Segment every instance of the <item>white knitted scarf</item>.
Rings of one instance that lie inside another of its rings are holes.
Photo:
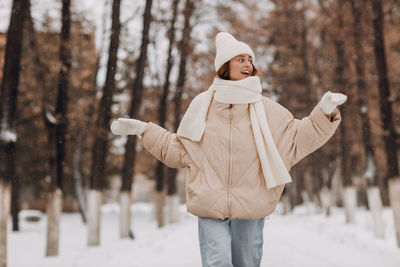
[[[274,142],[272,136],[267,120],[262,100],[261,90],[262,91],[260,80],[256,75],[236,81],[215,78],[212,84],[208,90],[197,95],[192,101],[183,117],[176,135],[187,138],[194,141],[200,141],[205,130],[208,111],[213,98],[218,102],[228,104],[250,104],[250,115],[252,128],[258,153],[267,187],[269,189],[292,181],[290,176],[281,158]]]

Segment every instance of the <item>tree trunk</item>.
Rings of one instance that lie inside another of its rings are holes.
[[[78,138],[78,142],[76,145],[76,149],[74,154],[73,165],[74,171],[75,191],[79,206],[79,210],[81,214],[82,220],[86,225],[87,222],[87,214],[88,210],[87,205],[87,200],[84,188],[82,184],[82,180],[80,168],[81,156],[82,156],[83,142],[87,137],[87,131],[80,133]],[[102,48],[101,48],[96,55],[96,62],[94,66],[94,70],[93,81],[92,80],[93,87],[90,93],[90,96],[92,99],[91,103],[89,103],[86,113],[88,119],[86,123],[86,129],[91,129],[94,125],[94,117],[95,111],[96,95],[98,90],[97,81],[97,77],[99,69],[101,56]],[[106,0],[104,8],[107,9],[107,2]],[[105,15],[102,19],[106,20]]]
[[[123,238],[129,238],[131,237],[130,228],[131,220],[130,211],[130,207],[131,201],[130,192],[124,191],[122,192],[121,192],[119,197],[120,207],[120,237]]]
[[[111,117],[111,107],[114,89],[115,87],[115,75],[117,68],[117,55],[119,46],[120,30],[121,26],[120,21],[120,0],[114,0],[112,8],[112,21],[108,61],[107,66],[106,78],[102,97],[100,103],[96,125],[96,131],[94,144],[92,152],[92,162],[90,180],[90,185],[91,191],[96,192],[95,195],[100,195],[101,200],[101,191],[106,185],[106,159],[108,151],[108,141],[109,125]],[[100,221],[95,222],[92,220],[100,220],[99,211],[100,207],[98,207],[92,203],[92,205],[88,204],[89,221],[88,228],[88,244],[94,246],[99,244],[99,235],[100,229],[96,229],[100,226]],[[89,210],[94,208],[96,210]]]
[[[73,169],[74,183],[75,193],[78,201],[79,211],[81,215],[83,223],[87,223],[86,214],[87,209],[86,207],[86,203],[85,196],[82,184],[82,181],[80,169],[80,164],[82,152],[82,142],[84,134],[82,132],[78,137],[78,141],[76,145],[76,149],[74,153],[73,162]]]
[[[346,115],[346,108],[342,106],[341,111],[343,119],[340,127],[341,133],[341,168],[342,182],[344,189],[343,199],[346,212],[346,222],[353,223],[355,217],[353,204],[357,203],[356,198],[355,190],[352,186],[350,153],[349,146],[349,128],[347,124],[348,123]],[[345,59],[344,28],[343,15],[342,13],[344,2],[343,0],[339,0],[337,3],[337,24],[336,26],[339,36],[334,40],[337,60],[335,71],[335,83],[337,87],[343,90],[348,83],[345,74]],[[353,196],[356,199],[352,199]]]
[[[10,197],[11,183],[18,179],[16,171],[16,146],[17,140],[16,121],[17,101],[21,60],[24,22],[28,14],[30,1],[26,0],[13,0],[12,9],[7,37],[2,81],[1,85],[0,110],[0,205],[1,209],[0,214],[0,267],[7,267],[7,226],[10,209]]]
[[[59,240],[59,226],[62,209],[62,195],[63,181],[66,152],[65,148],[67,127],[68,122],[67,117],[68,94],[68,90],[70,75],[71,62],[70,27],[71,22],[70,5],[70,0],[62,0],[62,17],[61,38],[59,54],[61,65],[59,73],[58,90],[55,113],[55,118],[47,120],[49,135],[49,142],[51,142],[49,146],[51,152],[49,157],[50,165],[50,175],[52,180],[49,194],[47,212],[48,218],[47,237],[46,256],[58,256]]]
[[[6,267],[7,265],[7,232],[8,219],[10,208],[10,199],[11,191],[10,184],[0,180],[0,267]]]
[[[47,129],[48,139],[47,143],[49,154],[48,159],[49,163],[49,167],[48,171],[50,179],[50,188],[47,194],[47,205],[46,209],[48,221],[46,245],[46,256],[58,256],[59,226],[59,217],[61,213],[59,210],[59,205],[63,206],[62,205],[62,199],[58,198],[57,192],[60,192],[60,198],[62,197],[62,192],[59,188],[57,191],[56,180],[55,178],[57,174],[56,167],[56,158],[55,129],[56,120],[49,111],[45,110],[44,104],[42,108],[45,125]],[[61,204],[57,203],[61,201]]]
[[[387,175],[383,184],[379,185],[382,191],[382,195],[386,196],[387,184],[389,180],[399,176],[398,158],[397,153],[396,135],[392,113],[392,101],[390,97],[390,89],[388,75],[384,37],[384,14],[382,8],[382,0],[371,0],[373,13],[372,18],[373,18],[374,38],[374,49],[376,69],[378,76],[379,98],[381,116],[382,120],[383,133],[383,139],[385,146],[387,169]],[[387,203],[387,198],[385,198],[383,203]]]
[[[19,231],[19,219],[18,217],[20,209],[20,200],[19,202],[20,196],[20,183],[19,179],[14,179],[11,184],[12,184],[11,197],[11,205],[12,223],[13,231]],[[13,156],[14,158],[15,160],[15,156]]]
[[[394,223],[396,235],[397,243],[398,247],[400,247],[400,177],[398,178],[389,180],[389,191],[390,203],[393,210],[394,218]]]
[[[59,72],[58,89],[57,100],[55,114],[57,121],[55,132],[56,132],[56,139],[57,159],[56,163],[57,173],[57,187],[62,189],[63,179],[64,174],[63,169],[65,165],[66,152],[65,150],[67,126],[68,124],[67,114],[68,98],[68,92],[71,64],[71,53],[70,30],[71,19],[70,8],[70,0],[62,0],[62,18],[61,39],[59,55],[61,64],[61,67]]]
[[[165,124],[167,111],[168,106],[167,99],[169,93],[170,83],[170,75],[174,61],[173,63],[172,51],[175,40],[175,22],[177,17],[177,13],[179,0],[174,0],[172,6],[173,11],[171,23],[169,30],[169,45],[167,61],[166,74],[165,81],[163,89],[163,92],[160,97],[158,114],[159,120],[159,125],[164,128]]]
[[[287,192],[291,208],[292,207],[294,207],[298,205],[302,204],[302,198],[301,193],[304,189],[305,191],[304,179],[302,173],[302,164],[297,164],[292,168],[290,172],[293,179],[293,183],[287,186],[288,187],[284,190],[287,191]]]
[[[171,23],[169,30],[169,47],[168,52],[166,74],[165,81],[163,89],[163,92],[160,97],[158,114],[159,120],[159,125],[163,128],[165,125],[167,110],[167,98],[169,93],[170,81],[170,74],[172,69],[173,63],[172,51],[173,45],[175,41],[175,23],[177,16],[178,4],[179,0],[174,0],[172,4],[172,9],[173,11]],[[159,161],[156,168],[156,182],[155,191],[159,192],[163,191],[164,187],[164,179],[166,169],[163,163]],[[174,209],[171,205],[171,201],[167,201],[168,210]],[[157,223],[161,227],[165,225],[162,222],[166,221],[163,219]],[[165,200],[156,202],[158,204],[165,203]],[[165,207],[156,207],[156,210],[162,209]],[[171,186],[169,183],[169,187]],[[155,217],[159,218],[158,216]]]
[[[289,214],[289,213],[291,210],[291,206],[289,198],[289,195],[288,194],[284,194],[283,196],[282,194],[281,201],[283,207],[282,210],[282,214],[285,215]]]
[[[323,186],[320,192],[320,197],[323,210],[324,211],[326,216],[330,216],[331,212],[331,208],[335,205],[334,196],[333,182],[335,175],[338,171],[337,164],[336,165],[337,160],[335,151],[329,155],[329,164],[327,169],[325,173],[324,171],[325,176]]]
[[[307,106],[310,108],[314,106],[316,102],[312,90],[311,73],[308,52],[307,38],[308,32],[308,26],[306,22],[306,18],[305,14],[306,10],[304,8],[300,11],[301,17],[301,43],[300,56],[302,61],[304,76],[304,80],[305,92],[307,96]],[[320,204],[320,198],[319,193],[322,187],[321,167],[319,163],[318,158],[320,158],[320,154],[319,149],[310,155],[311,159],[312,175],[311,174],[312,186],[312,197],[316,200],[316,204]]]
[[[367,189],[368,204],[370,211],[371,211],[374,224],[374,229],[375,237],[379,238],[383,238],[384,236],[384,223],[382,215],[383,211],[383,209],[381,197],[379,187],[375,186],[372,186]]]
[[[178,128],[180,123],[181,115],[181,100],[184,88],[186,77],[186,67],[191,45],[190,46],[191,39],[190,35],[191,31],[190,19],[194,10],[194,5],[193,0],[186,0],[184,11],[184,26],[182,34],[182,38],[180,42],[179,47],[181,53],[178,78],[176,89],[176,93],[174,97],[175,109],[175,119],[174,126],[175,132]]]
[[[362,26],[362,9],[360,6],[360,0],[351,0],[350,2],[352,10],[353,24],[354,52],[355,50],[354,64],[356,69],[357,81],[358,109],[362,125],[362,137],[366,158],[365,171],[364,176],[368,184],[372,186],[367,189],[367,194],[368,206],[372,213],[374,224],[374,228],[375,236],[383,239],[384,229],[382,214],[382,203],[379,188],[375,186],[378,185],[377,174],[375,170],[376,161],[372,144],[371,131],[371,127],[369,121],[369,111],[367,103],[367,94],[365,76],[365,65],[364,60],[365,56],[362,44],[363,29]]]
[[[157,191],[157,189],[154,193],[154,199],[155,209],[155,213],[159,229],[165,225],[165,213],[164,209],[165,203],[165,192],[163,191]]]
[[[177,194],[172,194],[174,195],[167,195],[166,199],[167,207],[167,213],[168,223],[172,224],[178,222],[180,219],[179,210],[179,206],[180,202],[179,197]]]
[[[345,88],[347,83],[345,79],[345,50],[343,36],[344,32],[342,30],[344,27],[343,19],[341,11],[343,4],[343,0],[338,0],[338,10],[337,19],[338,23],[337,27],[339,31],[339,38],[335,38],[336,60],[337,60],[335,68],[335,83],[337,87],[341,89]],[[351,171],[349,159],[349,152],[348,135],[347,131],[348,131],[346,115],[346,109],[342,107],[341,111],[343,119],[345,118],[341,124],[341,153],[342,165],[341,163],[342,177],[344,187],[352,185],[351,176]]]
[[[394,223],[396,231],[397,244],[400,248],[400,177],[398,163],[397,147],[396,138],[397,137],[392,117],[392,102],[390,99],[390,92],[385,49],[384,38],[384,14],[382,8],[382,0],[371,0],[373,13],[374,43],[374,50],[376,66],[378,77],[380,109],[384,133],[383,138],[385,144],[387,167],[388,170],[386,180],[380,187],[386,190],[386,181],[389,185],[389,194],[390,204],[394,213]],[[381,195],[386,196],[385,191]]]
[[[90,190],[88,196],[88,245],[91,246],[99,246],[100,244],[100,226],[101,221],[100,219],[101,215],[102,193],[101,191],[97,190]]]
[[[326,186],[325,186],[321,189],[320,194],[320,196],[322,209],[326,216],[330,216],[331,212],[332,202],[332,197],[331,190]]]
[[[164,182],[164,173],[165,169],[163,163],[159,161],[157,164],[155,172],[156,172],[155,197],[156,196],[154,204],[155,204],[155,213],[158,223],[158,227],[161,227],[160,228],[165,226],[164,209],[165,204],[166,200],[165,201]]]
[[[62,199],[63,195],[61,189],[57,189],[49,193],[46,211],[47,213],[47,237],[46,252],[46,256],[58,256],[59,246],[59,238],[60,218],[62,210]]]
[[[362,45],[363,28],[362,27],[362,14],[359,0],[351,0],[350,3],[351,3],[353,19],[353,32],[355,57],[354,58],[354,64],[356,68],[357,78],[358,111],[361,119],[362,127],[362,138],[366,155],[368,160],[365,169],[365,175],[370,185],[377,185],[377,177],[376,172],[371,172],[368,167],[370,166],[375,168],[376,162],[373,148],[372,144],[371,131],[371,127],[369,121],[369,111],[367,105],[367,94],[365,77],[364,60],[364,53]]]
[[[167,181],[168,185],[167,192],[167,197],[166,201],[167,207],[167,211],[168,221],[170,224],[178,222],[180,218],[179,217],[179,205],[180,201],[178,196],[177,183],[176,185],[178,173],[183,170],[182,169],[178,170],[179,169],[170,169],[168,174],[167,172]]]
[[[144,72],[145,67],[147,58],[147,49],[149,42],[149,31],[152,17],[151,16],[152,0],[147,0],[145,10],[143,16],[143,22],[142,39],[139,58],[137,62],[136,71],[136,76],[132,90],[132,96],[130,109],[129,114],[129,118],[138,118],[139,114],[139,111],[142,99],[143,84]],[[128,140],[125,147],[125,151],[123,167],[122,174],[122,182],[121,193],[126,193],[131,194],[132,183],[134,178],[135,158],[136,152],[136,148],[137,136],[128,136]],[[124,222],[123,225],[129,225],[128,222]],[[128,213],[128,211],[124,211],[124,213]]]
[[[190,53],[191,41],[191,36],[190,36],[192,25],[190,24],[190,20],[194,12],[195,6],[193,0],[186,0],[185,4],[184,13],[184,27],[182,31],[182,38],[179,44],[180,56],[179,70],[176,88],[176,92],[174,96],[174,132],[176,132],[179,126],[181,118],[181,100],[184,88],[186,77],[186,67],[188,58]],[[177,194],[176,182],[177,170],[168,168],[167,174],[168,184],[168,196],[171,197]],[[177,211],[172,212],[177,214]]]
[[[354,224],[356,222],[355,213],[356,215],[357,201],[357,197],[356,188],[353,186],[347,186],[344,188],[343,195],[343,200],[345,211],[346,219],[346,223],[350,223]]]

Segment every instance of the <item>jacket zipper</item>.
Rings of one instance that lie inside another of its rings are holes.
[[[228,208],[228,212],[227,216],[230,220],[231,216],[231,205],[230,194],[231,178],[232,160],[232,113],[231,108],[232,110],[232,104],[230,104],[229,113],[229,164],[228,177],[227,188],[228,204],[227,202]]]

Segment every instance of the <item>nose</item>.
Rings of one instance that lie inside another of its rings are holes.
[[[244,63],[244,64],[246,67],[250,67],[252,70],[252,64],[249,60],[245,60]]]

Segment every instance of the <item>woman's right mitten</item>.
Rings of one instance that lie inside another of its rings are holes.
[[[325,114],[328,115],[332,113],[335,108],[339,105],[343,104],[347,99],[347,96],[343,94],[339,93],[332,93],[329,91],[322,96],[320,103],[320,107]]]

